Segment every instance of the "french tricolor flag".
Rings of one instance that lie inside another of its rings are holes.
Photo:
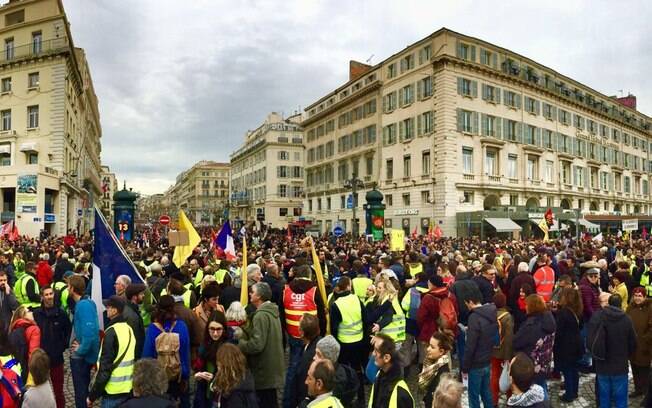
[[[217,249],[218,255],[224,254],[226,260],[232,261],[236,259],[235,247],[233,237],[232,231],[228,220],[226,220],[222,227],[215,238],[214,244]]]

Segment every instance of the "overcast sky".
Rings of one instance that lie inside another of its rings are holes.
[[[519,53],[608,95],[631,92],[638,97],[638,110],[652,116],[652,49],[650,45],[652,1],[461,1],[326,1],[114,0],[64,0],[75,44],[86,50],[100,106],[102,130],[102,162],[109,165],[118,178],[146,195],[164,191],[174,180],[177,174],[200,160],[228,161],[230,152],[242,144],[246,130],[256,128],[271,110],[290,115],[348,80],[348,60],[352,59],[376,63],[442,27],[480,38]]]

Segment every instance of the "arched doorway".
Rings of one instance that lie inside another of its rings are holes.
[[[562,199],[560,203],[560,207],[563,209],[570,209],[571,207],[570,200],[566,199]]]
[[[590,211],[598,211],[598,203],[596,201],[592,201],[590,204]]]
[[[539,199],[534,197],[532,197],[528,199],[526,203],[526,208],[529,209],[533,209],[539,207]]]
[[[495,195],[488,195],[484,200],[483,204],[484,210],[488,210],[492,208],[492,207],[496,207],[500,206],[500,202],[499,198]]]

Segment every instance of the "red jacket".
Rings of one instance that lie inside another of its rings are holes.
[[[38,283],[40,288],[48,285],[52,283],[53,279],[53,272],[52,268],[46,260],[42,260],[38,262],[36,269],[36,279]]]
[[[442,299],[447,297],[449,293],[447,287],[443,287],[439,288],[433,288],[428,292],[423,294],[421,300],[417,313],[417,323],[419,330],[418,340],[424,342],[429,342],[431,336],[438,330],[439,306]]]
[[[35,322],[25,319],[21,318],[16,320],[13,328],[17,328],[21,327],[25,328],[25,335],[26,341],[28,348],[28,361],[31,356],[32,352],[36,349],[40,347],[41,343],[41,333],[40,329]]]

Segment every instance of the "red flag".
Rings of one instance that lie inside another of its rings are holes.
[[[12,241],[18,240],[20,236],[19,235],[18,229],[14,221],[11,221],[12,229],[9,238]]]
[[[549,207],[544,216],[547,224],[548,224],[549,227],[553,225],[554,224],[554,220],[553,215],[551,208],[550,209]]]
[[[643,227],[642,234],[642,238],[645,240],[647,240],[648,235],[648,231],[647,231],[646,227]]]
[[[292,240],[292,236],[291,231],[288,225],[287,232],[287,238],[288,242],[291,242]]]
[[[412,234],[413,239],[416,239],[417,237],[417,227],[415,226],[413,231]]]
[[[442,231],[439,226],[436,226],[435,229],[434,234],[437,239],[441,238],[442,236]]]

